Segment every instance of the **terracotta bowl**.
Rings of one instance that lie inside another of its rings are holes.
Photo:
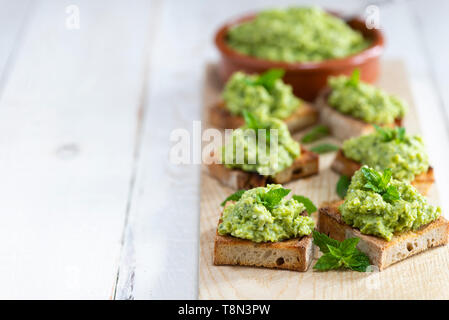
[[[227,43],[226,38],[228,30],[233,26],[246,22],[255,18],[257,14],[251,14],[232,21],[222,26],[217,32],[215,36],[215,44],[220,52],[221,58],[219,65],[219,72],[221,80],[224,82],[236,71],[243,71],[249,73],[260,73],[272,68],[281,68],[286,71],[284,81],[292,85],[295,95],[312,102],[317,96],[320,90],[326,86],[328,76],[339,75],[341,74],[350,75],[355,68],[360,68],[362,80],[371,83],[377,80],[379,73],[379,59],[382,53],[384,45],[384,39],[382,33],[377,29],[368,29],[362,19],[358,18],[354,18],[346,22],[354,29],[358,30],[367,38],[372,39],[372,44],[363,51],[347,57],[316,62],[295,63],[279,62],[271,61],[249,56],[239,53],[230,47]]]

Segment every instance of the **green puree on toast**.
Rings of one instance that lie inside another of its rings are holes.
[[[359,52],[366,48],[370,45],[370,41],[364,38],[361,33],[353,29],[341,19],[327,13],[318,7],[292,7],[285,9],[279,9],[262,11],[252,20],[238,25],[230,29],[227,36],[227,41],[230,47],[243,54],[273,61],[296,62],[316,62],[331,59],[345,57]]]
[[[223,98],[227,108],[233,115],[242,115],[244,110],[260,115],[266,115],[281,119],[285,119],[300,107],[302,101],[294,96],[291,86],[284,83],[281,79],[285,71],[278,69],[272,69],[261,75],[249,75],[242,72],[235,72],[226,84],[223,94]]]
[[[423,140],[420,136],[406,134],[404,128],[384,128],[376,127],[376,132],[366,135],[349,139],[344,142],[342,148],[343,152],[346,157],[378,170],[383,170],[387,168],[391,168],[394,178],[399,180],[410,181],[414,180],[415,176],[427,171],[429,168],[429,163]]]
[[[433,206],[428,203],[426,198],[420,194],[411,184],[399,181],[391,177],[391,170],[387,169],[382,173],[365,166],[356,172],[353,177],[343,204],[339,208],[343,219],[345,223],[359,229],[363,233],[378,236],[390,242],[394,234],[411,230],[416,230],[425,225],[435,220],[441,215],[441,211],[440,207]]]
[[[394,123],[395,119],[402,119],[405,115],[408,109],[406,103],[397,97],[389,94],[379,88],[359,80],[359,70],[356,69],[351,77],[344,76],[330,77],[328,81],[331,92],[328,98],[328,104],[340,112],[359,119],[365,122],[375,124],[390,124]]]
[[[299,237],[311,234],[315,225],[313,219],[308,216],[301,215],[306,209],[304,204],[292,198],[288,200],[284,197],[291,191],[283,188],[278,184],[271,184],[266,187],[260,187],[249,190],[243,193],[239,200],[226,206],[223,212],[222,221],[218,228],[218,233],[222,235],[228,234],[243,239],[247,239],[256,242],[275,242],[287,239]]]
[[[233,131],[232,136],[229,143],[223,146],[221,154],[222,163],[229,168],[236,168],[251,172],[257,172],[262,175],[268,176],[272,176],[290,166],[300,154],[300,145],[291,136],[286,124],[281,120],[270,117],[257,117],[251,113],[244,111],[245,125],[240,128]]]

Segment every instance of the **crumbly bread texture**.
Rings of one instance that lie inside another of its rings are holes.
[[[382,270],[393,264],[433,247],[444,245],[448,244],[449,224],[447,220],[441,217],[416,231],[410,231],[395,235],[391,241],[387,241],[381,238],[369,235],[362,234],[359,230],[344,223],[338,208],[344,201],[334,201],[336,202],[326,203],[323,207],[319,209],[318,223],[317,227],[320,232],[324,233],[337,240],[342,241],[347,238],[356,237],[361,238],[357,247],[366,254],[367,254],[372,264]]]
[[[319,113],[316,108],[305,102],[303,102],[301,106],[288,117],[284,120],[290,132],[294,133],[317,123],[319,119]],[[244,124],[244,120],[242,116],[232,115],[226,107],[224,102],[222,101],[211,108],[209,112],[209,121],[213,126],[224,129],[235,129],[240,127]]]
[[[372,125],[356,118],[341,113],[327,104],[327,100],[331,89],[324,89],[317,98],[315,104],[320,113],[320,118],[321,122],[329,127],[332,134],[337,138],[343,141],[350,138],[371,133],[375,131],[375,127]],[[388,125],[389,127],[402,126],[402,119],[396,119],[395,123]]]
[[[336,155],[331,167],[335,172],[349,177],[353,176],[354,173],[361,168],[362,164],[349,158],[345,156],[342,150],[339,150]],[[431,166],[427,171],[415,176],[415,179],[411,183],[422,195],[426,195],[431,187],[435,181],[433,169]]]
[[[249,266],[271,268],[284,269],[303,272],[307,270],[313,258],[313,247],[312,236],[310,235],[278,242],[270,242],[258,243],[248,240],[241,239],[227,235],[220,235],[217,230],[214,243],[214,258],[213,263],[216,265],[232,265]]]
[[[209,174],[221,182],[222,184],[235,189],[249,189],[264,186],[268,183],[272,183],[283,184],[297,179],[306,177],[317,174],[319,169],[319,156],[316,154],[301,147],[301,155],[295,160],[291,166],[278,173],[273,177],[260,175],[256,172],[247,172],[240,169],[231,169],[226,167],[222,164],[214,162],[208,165]]]

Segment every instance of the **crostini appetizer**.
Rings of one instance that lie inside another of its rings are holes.
[[[393,178],[409,182],[422,194],[426,195],[434,182],[434,177],[433,170],[429,163],[428,157],[423,140],[419,135],[408,135],[403,127],[390,128],[383,128],[376,126],[376,131],[370,134],[361,136],[344,141],[342,148],[338,152],[335,159],[330,167],[338,173],[350,177],[364,165],[371,167],[379,171],[389,168],[391,169]]]
[[[283,120],[287,125],[289,130],[293,133],[316,123],[319,118],[318,111],[307,103],[294,96],[291,86],[284,83],[282,79],[284,71],[280,69],[272,69],[260,75],[249,75],[242,72],[235,72],[226,84],[222,97],[222,101],[210,109],[209,120],[212,125],[220,128],[229,129],[234,129],[240,127],[244,124],[243,113],[244,110],[258,115],[269,116]]]
[[[212,155],[215,159],[208,167],[209,173],[223,184],[235,189],[247,189],[264,186],[268,183],[286,183],[301,178],[313,175],[318,173],[319,159],[318,155],[301,147],[299,143],[292,138],[285,123],[278,119],[270,117],[258,117],[244,110],[245,125],[233,131],[230,141]]]
[[[260,187],[245,191],[240,191],[225,199],[225,206],[219,221],[214,243],[214,256],[213,261],[215,265],[235,265],[285,269],[306,272],[313,258],[313,247],[311,234],[315,226],[313,219],[307,215],[305,205],[301,202],[304,197],[300,196],[294,196],[288,200],[284,197],[291,191],[273,184],[266,187]]]
[[[374,124],[391,127],[400,126],[408,108],[407,104],[399,98],[389,94],[381,89],[359,80],[360,74],[357,68],[353,73],[351,77],[344,76],[330,77],[328,81],[329,88],[323,90],[316,101],[316,105],[320,112],[321,121],[329,127],[333,135],[342,140],[361,135],[370,133],[374,131]]]
[[[353,175],[345,200],[327,204],[319,210],[318,231],[322,232],[339,241],[352,237],[360,238],[358,248],[368,256],[372,264],[381,270],[393,264],[425,250],[448,243],[449,225],[448,221],[441,217],[441,209],[428,203],[426,198],[422,195],[409,183],[393,179],[391,169],[386,169],[382,173],[366,166],[364,166]]]

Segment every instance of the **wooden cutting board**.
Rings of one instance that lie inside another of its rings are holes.
[[[213,266],[214,237],[221,208],[220,203],[234,191],[224,186],[208,175],[203,164],[201,181],[200,228],[199,287],[199,299],[206,299],[449,299],[449,246],[432,249],[394,265],[381,272],[363,273],[344,271],[316,272],[312,268],[314,260],[308,272],[303,273],[291,271],[232,266]],[[320,175],[286,184],[287,188],[292,189],[292,193],[305,195],[313,200],[317,205],[323,202],[338,199],[335,188],[339,176],[329,169],[335,153],[320,156]],[[379,86],[404,98],[410,104],[410,110],[405,120],[405,125],[408,132],[419,133],[420,129],[415,107],[413,103],[404,65],[401,61],[392,60],[383,62]],[[204,120],[207,121],[208,108],[219,100],[221,86],[217,77],[215,65],[209,65],[206,70],[204,94]],[[429,195],[431,203],[437,204],[438,200],[434,185]],[[339,144],[336,140],[329,138],[318,142],[331,142]],[[300,139],[301,133],[294,138]],[[316,259],[319,251],[316,247]]]

